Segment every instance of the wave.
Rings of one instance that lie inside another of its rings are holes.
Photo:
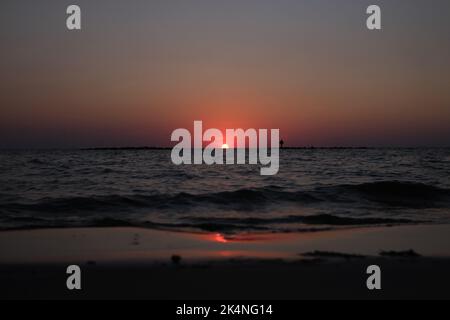
[[[78,212],[101,211],[112,211],[116,212],[128,209],[144,208],[151,209],[170,209],[196,207],[207,205],[214,205],[226,209],[247,210],[281,202],[287,202],[308,203],[321,201],[310,194],[303,192],[291,192],[281,191],[274,187],[268,187],[259,189],[244,189],[233,191],[200,194],[180,193],[172,195],[163,194],[141,195],[134,194],[130,195],[116,195],[81,197],[45,198],[36,202],[28,203],[6,203],[1,206],[5,210],[16,210],[46,212]]]
[[[321,224],[328,225],[360,225],[379,224],[410,223],[414,221],[403,219],[372,218],[356,218],[342,217],[326,214],[322,214],[318,215],[296,216],[293,215],[271,218],[259,218],[255,217],[239,218],[224,218],[218,217],[214,218],[196,217],[185,217],[187,220],[199,222],[211,222],[219,224],[240,224],[255,225],[274,224],[299,223],[321,225]]]
[[[26,217],[14,219],[14,223],[7,224],[0,228],[0,230],[19,229],[56,228],[85,227],[136,227],[154,229],[187,230],[185,229],[212,232],[232,233],[242,231],[288,232],[306,232],[330,230],[334,227],[398,225],[405,224],[415,224],[427,221],[416,221],[405,219],[367,218],[357,218],[341,217],[333,215],[324,214],[322,215],[300,216],[288,216],[273,218],[259,218],[255,217],[243,218],[230,218],[214,217],[210,218],[192,217],[185,217],[179,222],[172,222],[134,221],[125,219],[105,218],[97,218],[77,220],[42,219],[38,218]],[[285,225],[296,224],[294,228]]]
[[[241,189],[233,191],[215,192],[199,194],[181,193],[171,195],[158,193],[147,195],[138,194],[79,197],[44,198],[34,202],[7,202],[2,204],[1,210],[46,212],[50,213],[59,212],[111,212],[126,211],[140,208],[162,210],[198,208],[204,206],[210,208],[211,206],[221,209],[241,210],[246,211],[259,210],[265,207],[275,208],[287,204],[298,205],[302,206],[327,203],[356,204],[366,201],[385,205],[412,208],[450,208],[450,190],[419,183],[391,181],[344,185],[318,187],[312,190],[300,191],[286,191],[282,188],[274,186],[259,188]]]
[[[210,231],[249,230],[270,231],[285,226],[353,226],[399,224],[434,220],[423,210],[400,210],[429,208],[450,209],[450,190],[420,183],[393,181],[383,181],[349,185],[321,186],[308,190],[291,191],[277,186],[269,186],[262,188],[250,188],[228,191],[193,194],[189,193],[163,194],[159,193],[78,197],[45,198],[35,201],[20,199],[0,199],[0,228],[37,227],[58,227],[133,226],[155,228],[186,228]],[[319,214],[311,215],[297,215],[275,216],[271,213],[279,214],[301,211],[306,208]],[[142,222],[147,217],[153,217],[154,213],[159,222],[150,221]],[[239,212],[237,218],[228,217],[228,211]],[[204,217],[205,211],[209,214]],[[408,213],[405,217],[402,212]]]
[[[450,208],[450,190],[434,186],[421,183],[397,181],[382,181],[352,185],[341,185],[329,188],[323,188],[322,191],[330,191],[336,195],[336,199],[343,201],[348,200],[366,200],[387,205],[411,208]]]
[[[196,217],[183,218],[188,221],[192,227],[208,231],[224,231],[244,229],[262,230],[269,229],[273,230],[275,225],[281,225],[300,224],[314,226],[358,226],[381,225],[393,225],[417,223],[420,221],[404,219],[372,218],[359,218],[341,217],[334,215],[324,214],[319,215],[297,216],[293,215],[273,218],[259,218],[255,217],[241,218],[230,218],[214,217],[210,218]],[[299,230],[305,230],[303,227]]]

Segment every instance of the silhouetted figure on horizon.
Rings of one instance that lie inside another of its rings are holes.
[[[283,148],[284,142],[281,138],[280,143],[280,147]]]

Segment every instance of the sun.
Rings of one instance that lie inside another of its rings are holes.
[[[222,149],[229,149],[229,148],[228,144],[223,144],[222,147]]]

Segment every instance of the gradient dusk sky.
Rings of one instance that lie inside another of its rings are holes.
[[[138,1],[110,0],[40,1],[2,0],[0,15],[1,58],[0,63],[0,148],[29,147],[170,146],[170,133],[178,127],[191,128],[194,120],[203,120],[206,128],[280,128],[282,138],[291,146],[450,146],[450,0],[397,0],[393,1],[339,0],[179,0]],[[382,31],[367,31],[365,10],[372,3],[382,7]],[[77,3],[82,9],[82,31],[66,30],[66,6]]]

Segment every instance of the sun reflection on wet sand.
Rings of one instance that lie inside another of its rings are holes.
[[[236,243],[257,242],[262,242],[260,243],[269,242],[286,241],[295,237],[289,233],[281,233],[277,234],[267,233],[249,233],[228,235],[219,233],[213,233],[211,234],[198,234],[194,235],[194,238],[197,237],[201,240],[205,240],[209,242],[222,243]]]
[[[222,234],[218,233],[213,235],[215,241],[221,243],[227,243],[228,241]]]

